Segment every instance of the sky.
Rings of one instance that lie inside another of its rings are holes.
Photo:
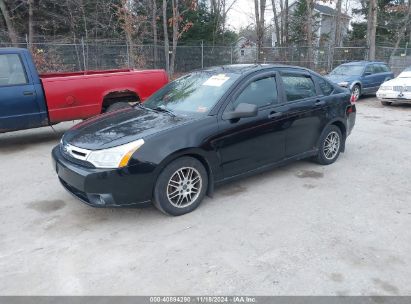
[[[246,27],[246,26],[254,23],[254,0],[235,0],[236,2],[229,13],[228,18],[228,24],[230,28],[238,31],[242,27]],[[351,10],[355,7],[359,7],[359,0],[343,0],[343,12],[348,12],[349,15],[351,15]],[[266,18],[267,22],[270,21],[270,24],[273,16],[272,11],[271,1],[267,0]],[[291,4],[295,1],[289,0],[290,4]],[[231,0],[229,1],[235,1]]]

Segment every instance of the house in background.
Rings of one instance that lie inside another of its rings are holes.
[[[322,5],[316,3],[314,6],[314,15],[316,16],[315,25],[316,37],[315,46],[328,46],[331,35],[334,31],[334,26],[336,19],[337,11],[333,8],[328,6]],[[340,42],[342,43],[343,39],[348,35],[348,31],[351,19],[351,17],[345,14],[341,14],[341,36]],[[296,8],[298,2],[293,2],[289,7],[289,15],[291,16]],[[278,46],[277,40],[275,29],[272,34],[272,47]],[[279,21],[281,21],[281,13],[279,16]]]
[[[234,53],[236,60],[237,63],[252,63],[256,61],[256,56],[257,48],[256,43],[244,37],[240,37],[237,41],[234,48]]]

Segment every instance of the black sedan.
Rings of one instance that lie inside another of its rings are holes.
[[[63,186],[78,198],[89,205],[99,207],[129,206],[153,202],[157,208],[167,214],[180,215],[193,211],[201,202],[206,194],[212,194],[215,186],[230,180],[266,170],[288,162],[311,157],[322,165],[332,164],[345,149],[345,142],[355,123],[356,108],[350,101],[351,94],[348,90],[337,86],[312,71],[298,67],[267,65],[232,65],[201,70],[191,73],[172,82],[157,92],[144,103],[102,115],[82,122],[65,133],[59,146],[54,148],[52,154],[56,171]]]

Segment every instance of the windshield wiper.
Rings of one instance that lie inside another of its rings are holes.
[[[152,110],[160,112],[164,112],[167,113],[173,117],[176,117],[176,114],[172,111],[171,110],[161,106],[156,106],[158,107],[152,108]]]
[[[153,108],[147,107],[142,103],[138,103],[134,105],[137,107],[138,107],[151,111],[160,112],[164,112],[168,114],[173,117],[176,117],[176,115],[172,110],[168,109],[163,106],[158,106]]]

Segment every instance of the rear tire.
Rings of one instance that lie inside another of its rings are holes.
[[[329,125],[331,126],[326,127],[323,132],[320,138],[319,145],[318,149],[319,149],[317,157],[316,162],[322,165],[329,165],[335,162],[338,158],[342,148],[343,144],[343,137],[341,131],[338,127],[334,125]]]
[[[385,106],[390,106],[392,103],[393,102],[381,101],[381,104]]]
[[[107,107],[107,108],[105,112],[111,112],[116,111],[121,109],[130,108],[131,108],[130,104],[126,102],[117,102]]]
[[[194,158],[190,157],[182,157],[175,160],[165,167],[157,179],[154,191],[154,197],[153,202],[156,208],[162,212],[169,215],[178,216],[188,213],[196,209],[202,201],[206,193],[208,186],[208,179],[207,172],[201,162]]]

